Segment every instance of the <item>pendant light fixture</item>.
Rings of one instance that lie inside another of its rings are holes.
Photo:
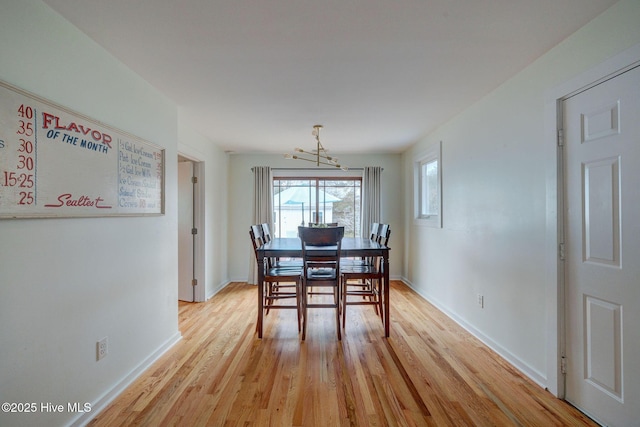
[[[284,154],[285,159],[302,160],[316,163],[316,166],[325,165],[339,168],[346,171],[349,167],[338,164],[338,159],[328,155],[327,151],[323,146],[320,140],[320,130],[324,127],[321,125],[314,125],[312,133],[316,140],[316,149],[312,151],[306,151],[300,148],[295,147],[294,151],[301,154]]]

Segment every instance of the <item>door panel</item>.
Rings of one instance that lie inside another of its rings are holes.
[[[619,184],[620,178],[619,157],[593,161],[583,163],[584,236],[583,245],[584,258],[586,262],[620,267],[620,211]]]
[[[615,426],[637,426],[640,415],[640,198],[640,69],[636,68],[564,101],[565,165],[565,235],[566,252],[565,271],[567,343],[566,399],[603,424]]]
[[[622,375],[621,320],[622,305],[617,304],[602,300],[585,294],[584,298],[585,320],[585,378],[590,384],[622,403]]]
[[[194,275],[194,239],[192,234],[194,213],[193,185],[192,181],[193,173],[193,163],[188,161],[178,163],[178,268],[178,276],[179,280],[178,291],[178,299],[184,301],[194,302],[194,293],[192,282]]]

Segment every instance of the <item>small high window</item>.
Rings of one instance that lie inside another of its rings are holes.
[[[441,143],[437,143],[424,152],[417,156],[414,165],[414,186],[415,190],[414,205],[414,216],[416,224],[434,227],[442,227],[442,196],[441,173]]]

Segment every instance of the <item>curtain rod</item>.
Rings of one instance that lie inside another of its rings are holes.
[[[311,171],[317,170],[326,171],[336,171],[336,169],[334,168],[314,168],[316,169],[310,168],[272,168],[272,170],[290,170]],[[361,171],[365,169],[361,167],[351,167],[347,170],[352,171],[350,170]],[[251,171],[255,170],[252,166]],[[381,168],[382,172],[385,168]]]
[[[336,168],[279,168],[275,167],[277,168],[272,168],[272,170],[295,170],[312,171],[316,170],[327,171],[336,171]],[[354,167],[355,168],[350,168],[347,170],[356,170],[360,171],[365,169],[364,168],[360,168]]]

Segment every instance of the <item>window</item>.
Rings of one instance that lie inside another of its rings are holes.
[[[441,170],[441,142],[434,145],[419,156],[417,158],[414,165],[414,181],[415,193],[414,202],[415,220],[416,224],[434,227],[442,227],[442,211],[441,207],[442,201]]]
[[[316,223],[337,223],[345,228],[345,237],[360,237],[361,187],[362,177],[327,178],[321,177],[309,178],[273,177],[274,223],[273,234],[278,237],[297,237],[298,231],[297,227],[303,224]]]

